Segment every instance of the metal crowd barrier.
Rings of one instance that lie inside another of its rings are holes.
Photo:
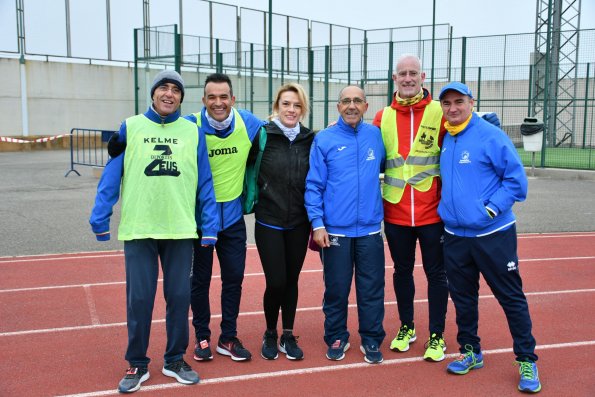
[[[70,136],[70,169],[65,175],[66,178],[72,171],[80,176],[80,173],[75,169],[75,165],[97,167],[104,167],[109,157],[107,150],[107,143],[111,136],[117,131],[76,128],[72,128]]]

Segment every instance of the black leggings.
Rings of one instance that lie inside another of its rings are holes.
[[[283,329],[293,329],[298,297],[298,285],[299,277],[306,254],[310,228],[308,223],[296,227],[290,230],[279,230],[264,226],[257,222],[255,226],[255,236],[256,244],[266,279],[266,288],[263,300],[267,329],[276,329],[279,315],[279,309],[282,309],[282,323]]]

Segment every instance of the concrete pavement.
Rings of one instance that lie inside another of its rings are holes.
[[[71,173],[66,179],[65,174],[70,168],[70,155],[68,150],[44,150],[23,152],[0,152],[0,256],[11,256],[123,249],[122,242],[115,239],[119,216],[119,205],[115,209],[112,221],[112,241],[97,243],[88,223],[98,181],[91,167],[75,167],[82,176]],[[525,202],[516,204],[515,209],[518,219],[517,228],[520,233],[534,232],[595,231],[595,172],[537,169],[534,177],[529,177],[529,195]],[[253,216],[246,216],[249,234],[248,242],[253,244]]]

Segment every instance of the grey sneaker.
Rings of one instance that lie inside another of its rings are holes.
[[[136,391],[140,389],[142,383],[149,379],[150,375],[147,367],[131,367],[127,369],[125,377],[120,381],[118,387],[118,391],[122,393],[131,393]]]
[[[179,383],[186,384],[195,384],[199,382],[199,376],[184,360],[180,360],[172,363],[165,363],[162,372],[164,375],[175,378]]]

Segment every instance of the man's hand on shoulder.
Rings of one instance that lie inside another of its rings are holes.
[[[499,128],[501,127],[501,124],[498,115],[494,112],[476,112],[480,117]]]
[[[108,153],[110,157],[114,158],[118,156],[124,152],[126,148],[126,141],[119,141],[120,137],[119,133],[117,132],[110,137],[107,146]]]

